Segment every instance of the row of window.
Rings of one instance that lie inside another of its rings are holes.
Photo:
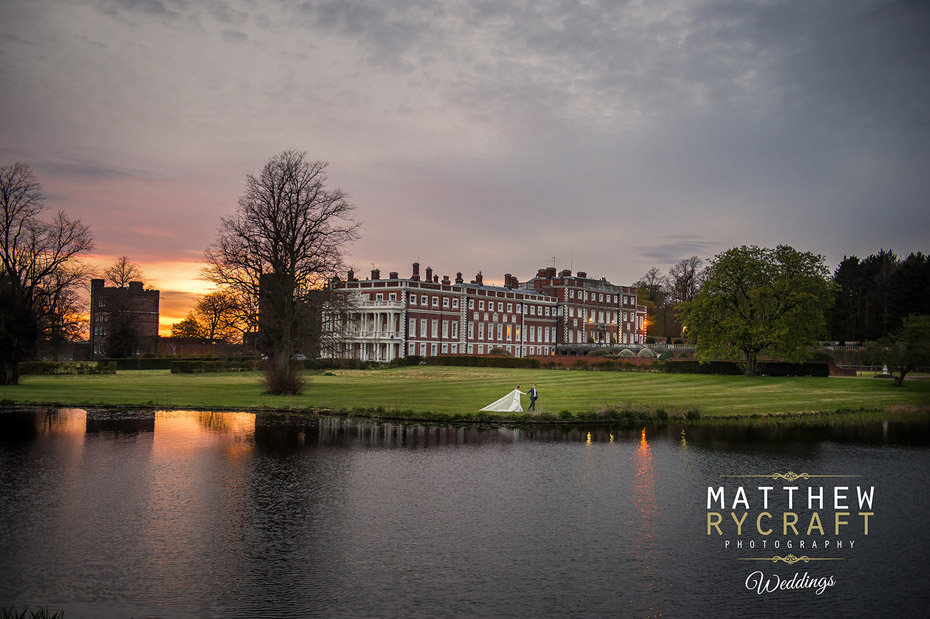
[[[436,338],[439,337],[439,329],[440,327],[439,320],[432,320],[428,322],[426,318],[419,321],[419,337],[423,338],[428,337]],[[458,339],[458,321],[453,321],[443,320],[441,325],[442,329],[442,338]],[[417,320],[410,320],[409,325],[409,337],[413,338],[417,337]]]
[[[436,296],[409,294],[409,306],[440,307],[440,296]],[[555,315],[555,307],[529,304],[526,311],[530,315],[548,316]],[[506,312],[511,313],[515,311],[521,313],[522,307],[521,303],[497,301],[496,304],[498,312],[504,312],[506,306]],[[442,296],[442,308],[459,309],[459,297]],[[495,301],[479,299],[477,305],[479,311],[494,311]],[[384,293],[375,293],[375,301],[384,301]],[[388,293],[388,301],[397,301],[397,293]],[[475,309],[475,299],[468,299],[468,309]]]
[[[458,354],[462,353],[470,355],[476,354],[482,355],[489,351],[496,346],[492,344],[470,344],[463,346],[453,343],[444,343],[440,344],[434,343],[429,344],[425,343],[416,343],[410,342],[408,348],[408,354],[413,355],[428,356],[426,355],[436,356],[439,354]],[[552,354],[552,348],[541,346],[530,346],[525,349],[527,355],[531,356]],[[508,345],[503,347],[511,354],[520,354],[520,347]]]
[[[517,325],[493,323],[469,322],[467,326],[467,340],[507,341],[516,342],[521,342],[521,327]],[[410,321],[409,338],[438,338],[441,329],[442,338],[458,339],[459,335],[458,329],[459,321],[446,321],[420,319],[419,324],[414,320]],[[556,328],[531,325],[527,329],[527,342],[534,343],[555,343]]]
[[[577,290],[577,295],[575,289],[569,289],[569,299],[576,299],[581,301],[602,302],[613,304],[617,303],[618,298],[622,298],[622,305],[634,305],[637,297],[628,295],[616,295],[600,293],[591,293],[581,290]]]
[[[592,321],[605,322],[611,322],[615,323],[617,319],[617,312],[590,309],[586,311],[581,308],[577,308],[577,317],[580,318]],[[576,307],[569,307],[569,318],[576,318]]]

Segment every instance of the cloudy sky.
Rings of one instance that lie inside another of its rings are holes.
[[[365,230],[347,258],[356,269],[408,272],[414,260],[440,273],[502,281],[505,271],[525,280],[552,263],[629,285],[654,265],[662,269],[694,254],[705,259],[737,244],[788,245],[825,255],[831,270],[846,254],[864,256],[887,247],[901,255],[930,248],[930,2],[863,0],[816,1],[682,0],[627,1],[383,0],[266,1],[224,0],[1,0],[0,13],[0,163],[28,162],[44,185],[49,203],[92,226],[100,265],[124,253],[143,266],[148,283],[162,290],[163,324],[182,318],[204,282],[197,280],[202,251],[214,238],[220,217],[232,214],[246,178],[277,152],[294,148],[329,163],[329,183],[350,193]]]

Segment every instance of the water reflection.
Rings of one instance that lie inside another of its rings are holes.
[[[0,590],[0,600],[48,602],[74,616],[513,616],[817,616],[825,613],[874,615],[883,609],[873,592],[889,591],[908,617],[925,611],[930,593],[915,574],[930,548],[923,521],[930,506],[923,489],[930,458],[928,424],[917,419],[865,419],[827,434],[817,425],[736,424],[486,427],[362,420],[289,414],[263,415],[188,411],[120,412],[68,410],[0,412]],[[725,551],[702,535],[703,489],[723,471],[788,469],[860,471],[873,477],[885,508],[832,598],[804,598],[795,592],[761,602],[737,587],[746,575]]]
[[[595,425],[481,426],[368,420],[337,416],[317,416],[298,414],[266,414],[189,411],[112,411],[111,410],[51,409],[8,410],[0,412],[0,440],[9,443],[19,443],[43,436],[123,435],[161,433],[176,440],[198,434],[197,429],[205,431],[205,436],[223,435],[237,444],[229,455],[240,457],[254,447],[276,450],[298,450],[313,446],[426,449],[479,444],[513,444],[521,442],[581,442],[587,445],[641,440],[641,430],[626,426]],[[653,440],[674,440],[682,449],[692,445],[717,450],[790,452],[807,450],[808,446],[826,442],[866,444],[919,445],[930,443],[930,424],[926,415],[901,416],[892,420],[862,415],[847,423],[817,423],[816,419],[774,420],[751,422],[702,422],[695,424],[666,423],[648,427]]]

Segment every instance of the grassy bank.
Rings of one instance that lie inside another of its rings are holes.
[[[263,393],[256,373],[171,374],[167,371],[122,371],[115,375],[69,376],[24,376],[18,386],[0,387],[0,399],[8,403],[59,404],[74,406],[146,406],[227,410],[273,409],[305,409],[407,411],[419,416],[431,412],[444,416],[474,413],[520,384],[524,392],[534,381],[540,388],[539,411],[557,416],[566,411],[576,415],[610,409],[648,411],[664,408],[672,417],[697,408],[702,416],[735,416],[847,410],[886,410],[900,407],[930,409],[930,380],[909,381],[904,387],[895,387],[888,381],[869,378],[751,378],[728,376],[676,375],[649,373],[442,367],[422,366],[364,371],[340,370],[312,373],[305,393],[299,396],[273,396]]]

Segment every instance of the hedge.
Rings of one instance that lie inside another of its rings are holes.
[[[668,373],[689,374],[739,375],[745,374],[738,364],[732,361],[713,361],[703,364],[693,360],[686,360],[682,361],[670,361],[666,362],[661,365],[663,371]]]
[[[114,359],[113,358],[100,360],[103,362],[112,362],[117,364],[117,368],[121,371],[130,370],[171,370],[172,364],[178,361],[196,361],[200,362],[219,361],[235,362],[252,361],[256,361],[258,357],[250,356],[247,357],[188,357],[184,358],[170,357],[153,358],[141,357]]]
[[[219,360],[183,360],[179,361],[171,361],[170,368],[171,373],[209,373],[243,371],[256,371],[261,362],[254,360],[241,361]]]
[[[540,369],[542,366],[541,360],[534,358],[502,357],[484,356],[454,355],[445,355],[424,358],[426,365],[447,366],[488,367]]]
[[[75,362],[30,361],[19,363],[19,371],[21,375],[79,375],[102,374],[116,374],[118,365],[114,362]]]
[[[745,373],[741,365],[733,361],[713,361],[703,364],[695,360],[684,360],[680,361],[669,361],[661,364],[662,371],[669,373],[694,374],[734,375],[741,375]],[[829,364],[818,362],[796,363],[772,361],[758,363],[757,368],[757,375],[785,377],[800,376],[828,377],[830,373]]]

